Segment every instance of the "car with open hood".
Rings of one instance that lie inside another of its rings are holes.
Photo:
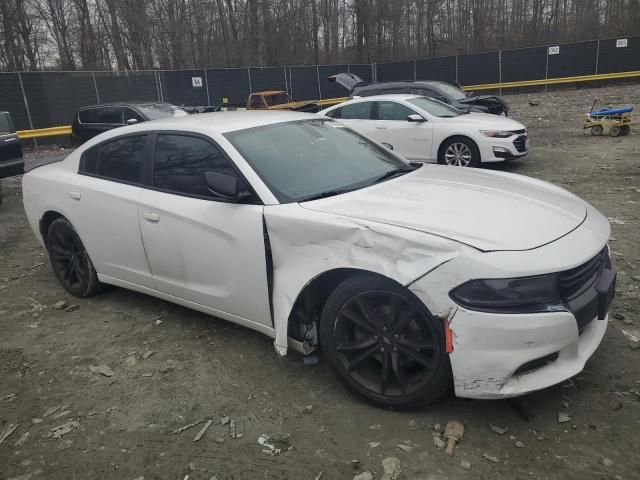
[[[414,94],[433,98],[466,112],[487,113],[497,115],[508,115],[509,107],[507,102],[502,97],[495,95],[480,95],[470,92],[466,92],[457,86],[443,81],[428,81],[424,80],[416,81],[385,82],[373,83],[364,82],[360,77],[351,73],[342,73],[328,77],[329,81],[335,82],[343,86],[349,93],[350,98],[378,95],[399,94]]]
[[[499,398],[520,395],[556,384],[580,372],[604,337],[616,279],[607,244],[610,232],[608,221],[595,208],[562,188],[532,178],[506,173],[428,165],[413,166],[393,152],[332,119],[296,112],[242,112],[211,113],[159,120],[111,130],[87,142],[62,161],[35,168],[23,176],[23,201],[29,224],[48,254],[55,277],[70,294],[86,298],[108,284],[148,294],[251,328],[271,337],[280,356],[292,348],[306,355],[318,349],[346,386],[361,398],[383,407],[402,408],[428,405],[453,388],[458,397]]]

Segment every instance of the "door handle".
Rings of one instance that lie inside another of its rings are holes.
[[[379,129],[386,129],[389,127],[383,126],[377,126],[374,128]]]
[[[147,221],[155,223],[159,222],[159,216],[156,214],[149,212],[145,212],[144,215],[144,217]]]
[[[74,200],[79,201],[81,198],[81,194],[78,192],[73,191],[69,192],[69,197]]]

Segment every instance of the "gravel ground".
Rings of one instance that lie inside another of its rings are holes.
[[[582,118],[596,96],[606,103],[640,103],[640,86],[617,87],[510,96],[511,115],[529,126],[532,152],[526,158],[497,168],[554,182],[582,196],[610,218],[613,230],[611,246],[620,279],[606,338],[581,374],[562,384],[525,397],[514,403],[506,401],[469,401],[450,397],[427,409],[399,413],[372,408],[351,397],[323,364],[305,367],[302,357],[294,353],[282,360],[277,357],[269,339],[246,329],[140,294],[115,288],[85,301],[72,298],[57,284],[46,258],[30,230],[22,210],[19,179],[3,180],[5,200],[0,207],[0,479],[219,479],[349,479],[368,471],[377,479],[640,479],[640,308],[640,132],[621,138],[592,137],[581,130]],[[432,437],[452,418],[464,422],[467,431],[453,458],[447,458]],[[204,423],[175,434],[176,429],[206,419],[213,421],[200,441],[193,441]],[[282,452],[276,456],[256,441],[262,433],[271,437]],[[399,459],[400,476],[384,475],[383,459],[390,468],[398,465],[388,457]],[[58,310],[53,305],[62,300],[74,308]],[[540,99],[540,106],[529,106],[530,99]],[[517,406],[531,417],[528,422]]]

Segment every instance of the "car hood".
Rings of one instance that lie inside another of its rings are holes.
[[[475,126],[479,129],[496,130],[521,130],[526,128],[523,124],[508,117],[504,117],[486,113],[475,113],[464,114],[456,117],[448,118],[442,118],[440,119],[451,124]]]
[[[458,167],[425,165],[416,171],[382,183],[348,193],[299,204],[305,209],[399,226],[448,238],[485,251],[533,249],[558,239],[578,227],[586,219],[587,204],[576,196],[559,187],[527,177],[508,173],[482,171]]]

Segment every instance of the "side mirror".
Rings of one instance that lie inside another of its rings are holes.
[[[382,145],[388,149],[392,151],[394,150],[393,145],[390,144],[385,142],[381,142],[381,146]]]
[[[138,120],[134,118],[131,118],[126,121],[127,126],[128,125],[132,125],[138,123]]]
[[[204,172],[205,181],[210,192],[217,196],[227,200],[237,202],[251,195],[250,194],[239,179],[235,176],[214,172]]]
[[[412,114],[407,117],[407,121],[410,122],[419,123],[426,122],[426,118],[425,120],[421,115],[417,114]]]

